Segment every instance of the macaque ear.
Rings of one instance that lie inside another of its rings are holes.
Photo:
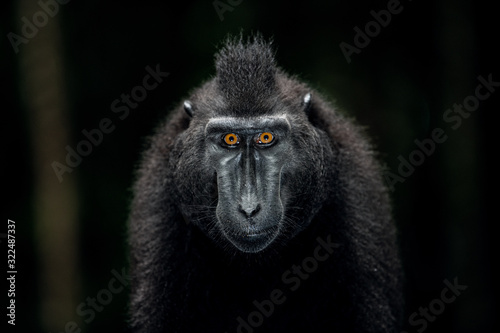
[[[305,113],[307,114],[309,110],[311,103],[312,97],[311,93],[307,93],[303,98],[302,102],[302,106]]]
[[[190,101],[186,100],[183,105],[184,105],[184,109],[187,114],[191,117],[193,117],[193,109],[192,105]]]

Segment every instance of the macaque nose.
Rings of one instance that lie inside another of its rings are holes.
[[[261,207],[260,203],[246,203],[238,205],[238,208],[239,212],[243,214],[246,218],[250,218],[255,216],[261,209]]]

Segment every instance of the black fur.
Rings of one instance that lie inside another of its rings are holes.
[[[402,308],[400,266],[388,196],[372,148],[358,127],[306,85],[287,75],[275,65],[274,54],[269,44],[257,37],[247,42],[238,39],[229,41],[216,57],[217,76],[192,93],[187,105],[180,105],[154,134],[144,155],[135,185],[130,222],[131,271],[132,283],[130,310],[132,332],[398,332]],[[291,136],[294,158],[287,161],[286,170],[282,176],[283,200],[286,209],[280,234],[268,247],[256,253],[245,253],[232,246],[218,228],[215,213],[218,200],[217,180],[207,156],[204,129],[208,119],[224,116],[251,118],[285,113],[292,127]],[[311,92],[312,96],[309,102],[304,97]],[[328,249],[324,243],[334,243]]]

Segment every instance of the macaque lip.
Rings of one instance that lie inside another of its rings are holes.
[[[253,230],[249,230],[249,232],[245,234],[244,233],[244,237],[253,238],[270,235],[276,232],[277,228],[275,227],[269,227],[271,228]]]

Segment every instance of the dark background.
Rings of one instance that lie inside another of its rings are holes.
[[[26,332],[117,332],[126,330],[127,289],[105,294],[116,273],[127,267],[126,248],[126,225],[132,180],[144,140],[156,124],[195,87],[214,74],[213,55],[227,35],[260,31],[267,38],[273,37],[280,67],[308,82],[366,128],[389,171],[398,173],[399,155],[406,159],[417,147],[414,141],[429,138],[434,128],[442,128],[448,137],[402,182],[396,183],[392,194],[406,276],[406,332],[493,332],[498,324],[498,288],[491,264],[498,261],[493,217],[497,199],[498,170],[493,156],[498,154],[497,125],[491,117],[499,106],[500,91],[493,93],[455,129],[442,119],[445,111],[474,93],[480,76],[500,81],[498,42],[498,12],[489,2],[467,0],[401,1],[402,10],[347,62],[339,46],[342,41],[354,45],[355,27],[364,28],[373,18],[369,11],[386,9],[389,1],[310,1],[306,2],[220,1],[231,7],[219,17],[212,1],[139,1],[128,3],[91,0],[58,4],[58,11],[15,51],[8,37],[10,32],[22,36],[23,16],[31,20],[42,7],[36,1],[3,1],[0,9],[1,63],[2,136],[6,149],[2,155],[3,201],[1,251],[7,252],[5,235],[7,219],[16,221],[16,328]],[[52,161],[64,162],[67,145],[74,148],[85,138],[81,131],[96,129],[103,118],[111,119],[115,127],[79,164],[59,182],[51,166]],[[169,74],[123,121],[111,110],[111,103],[142,83],[147,67],[158,67]],[[438,306],[445,279],[468,287],[426,326],[409,324],[408,318],[421,307]],[[98,295],[107,302],[92,316],[77,314],[77,307]]]

